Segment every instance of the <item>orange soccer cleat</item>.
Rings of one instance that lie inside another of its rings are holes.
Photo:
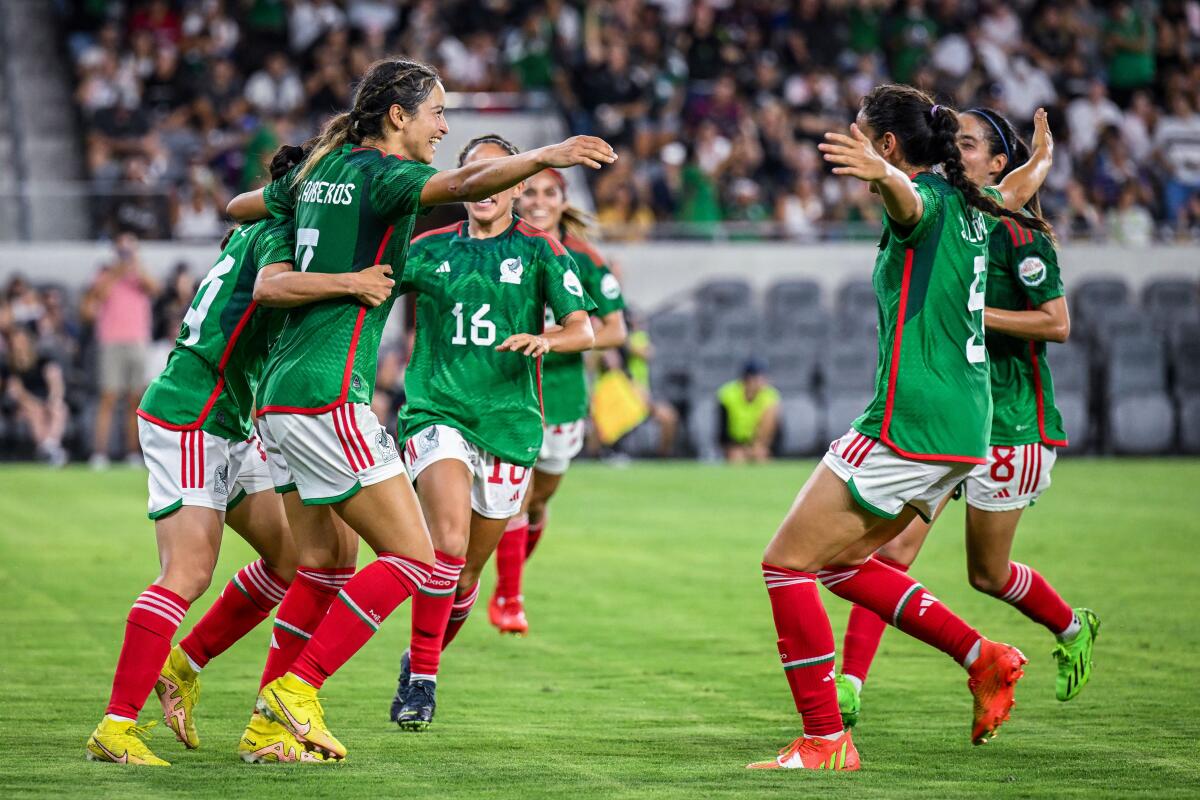
[[[503,598],[493,595],[489,603],[488,612],[491,624],[499,629],[500,634],[506,633],[522,636],[526,635],[529,627],[523,607],[523,598],[519,596],[511,598]]]
[[[1027,663],[1026,657],[1016,648],[1009,645],[982,639],[979,656],[968,670],[969,675],[968,686],[974,697],[974,722],[972,732],[972,743],[976,745],[984,744],[994,737],[1000,726],[1008,720],[1010,711],[1015,704],[1014,695],[1016,682],[1024,675],[1022,666]]]
[[[748,764],[747,769],[800,769],[850,771],[860,770],[861,766],[859,754],[853,742],[851,732],[847,730],[839,737],[832,740],[814,737],[800,737],[784,748],[775,759]]]

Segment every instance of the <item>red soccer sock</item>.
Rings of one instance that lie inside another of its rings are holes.
[[[497,581],[494,592],[498,598],[512,598],[520,596],[524,563],[526,556],[528,534],[530,528],[526,514],[521,514],[510,520],[500,541],[496,552],[497,574]]]
[[[479,591],[479,583],[477,582],[464,592],[463,587],[460,586],[451,609],[451,613],[442,640],[442,647],[443,651],[452,642],[467,619],[478,597]]]
[[[323,569],[302,567],[297,570],[296,577],[279,606],[272,631],[271,643],[260,683],[260,689],[288,671],[326,614],[334,598],[355,573],[354,567]]]
[[[416,594],[412,608],[412,628],[410,645],[411,673],[419,675],[436,675],[438,671],[443,638],[453,609],[459,577],[465,564],[465,559],[435,551],[436,560],[432,577]]]
[[[429,580],[432,569],[431,565],[394,553],[380,552],[377,559],[355,575],[337,595],[338,602],[332,603],[327,614],[289,671],[317,689],[362,647],[374,634],[385,619],[404,601]]]
[[[191,604],[173,592],[158,585],[150,585],[134,602],[128,615],[124,639],[114,675],[112,690],[106,714],[135,720],[151,691],[170,652],[172,639]]]
[[[537,546],[545,530],[548,517],[548,510],[543,512],[541,520],[536,523],[530,522],[528,529],[528,534],[525,555],[526,561],[530,557]]]
[[[1074,619],[1074,612],[1048,582],[1038,572],[1023,564],[1016,562],[1010,562],[1010,577],[996,597],[1012,605],[1032,620],[1044,626],[1057,636],[1069,627]]]
[[[834,643],[832,630],[818,592],[815,575],[762,563],[763,574],[767,587],[777,632],[780,656],[797,710],[802,716],[805,736],[828,736],[838,734],[843,730],[835,685],[833,679]]]
[[[865,682],[882,637],[888,624],[875,613],[858,605],[854,605],[851,610],[844,638],[842,657],[842,672]],[[902,572],[908,572],[908,566],[884,557],[876,555],[876,559]]]
[[[920,584],[904,573],[872,557],[857,567],[822,570],[818,575],[823,585],[837,595],[872,611],[892,625],[951,656],[962,665],[973,645],[981,639],[980,634],[955,615]]]
[[[288,584],[270,571],[260,559],[240,569],[226,586],[217,600],[179,644],[193,664],[202,668],[211,660],[222,653],[261,623],[284,597]]]

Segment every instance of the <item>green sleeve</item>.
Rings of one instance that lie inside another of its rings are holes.
[[[294,237],[292,224],[290,219],[272,219],[264,222],[264,229],[255,240],[253,261],[255,270],[259,271],[268,265],[283,262],[292,262],[294,258]]]
[[[932,227],[942,212],[943,201],[940,192],[919,178],[913,181],[914,187],[921,198],[923,207],[921,218],[916,225],[906,232],[901,226],[885,214],[885,220],[897,242],[906,245],[915,245],[920,242]]]
[[[605,267],[600,265],[590,268],[585,268],[582,278],[586,292],[596,303],[595,316],[602,317],[614,312],[623,310],[625,306],[619,282],[615,276]]]
[[[386,167],[375,174],[370,186],[370,199],[374,209],[386,219],[394,219],[419,213],[424,213],[428,210],[420,205],[420,195],[426,183],[438,171],[432,167],[419,161],[400,159],[394,156],[385,157]]]
[[[1003,196],[998,187],[994,186],[982,187],[981,193],[990,198],[998,204],[1003,205]]]
[[[394,293],[400,295],[417,291],[416,278],[420,266],[431,256],[431,248],[434,238],[423,238],[410,244],[402,272],[397,281]]]
[[[282,177],[267,184],[263,189],[264,202],[269,212],[275,217],[293,217],[295,208],[295,189],[294,180],[299,164]]]
[[[561,255],[555,254],[545,240],[537,239],[537,245],[542,254],[540,274],[545,304],[549,306],[556,321],[560,323],[568,315],[576,311],[592,311],[597,307],[585,290],[577,272],[577,266],[571,256],[564,251]]]
[[[1064,295],[1065,291],[1062,283],[1056,250],[1052,241],[1039,231],[1030,231],[1033,240],[1017,247],[1011,262],[1014,278],[1034,307]]]

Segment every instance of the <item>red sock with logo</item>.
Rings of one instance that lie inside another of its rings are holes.
[[[170,652],[172,639],[191,604],[173,592],[158,585],[150,585],[134,602],[128,615],[123,644],[118,659],[106,714],[135,720],[151,691]]]
[[[842,672],[865,682],[883,635],[888,624],[877,614],[857,604],[852,607],[844,637],[842,656]],[[876,559],[902,572],[908,572],[909,566],[876,554]]]
[[[1074,612],[1051,585],[1038,572],[1023,564],[1016,562],[1010,562],[1010,575],[1006,584],[996,596],[1013,606],[1032,620],[1044,626],[1056,635],[1060,634],[1070,626],[1074,620]]]
[[[270,571],[261,559],[240,569],[223,590],[220,596],[191,631],[178,643],[193,664],[202,668],[260,624],[282,600],[289,584]]]
[[[961,664],[965,661],[973,646],[982,638],[978,632],[963,621],[908,575],[872,557],[857,567],[824,569],[817,573],[821,583],[838,596],[871,610],[890,624],[949,655]]]
[[[431,565],[394,553],[380,552],[377,559],[355,575],[338,594],[321,623],[298,657],[290,671],[305,682],[318,689],[375,634],[384,620],[403,602],[428,581],[432,570]]]
[[[496,551],[497,581],[494,592],[497,598],[514,598],[520,596],[529,527],[527,515],[521,514],[510,519]]]
[[[466,589],[460,586],[456,595],[442,641],[443,650],[452,642],[467,619],[478,597],[479,591],[479,583],[477,582],[472,586]]]
[[[833,633],[818,592],[815,575],[763,563],[762,567],[778,636],[777,642],[782,663],[797,711],[802,715],[805,736],[829,736],[840,734],[843,730],[835,685],[833,680],[834,650]]]
[[[288,671],[323,619],[336,595],[354,575],[355,567],[326,569],[302,567],[297,569],[296,577],[286,593],[276,613],[270,647],[260,682],[260,689]]]
[[[547,508],[543,513],[542,519],[535,523],[529,522],[526,550],[525,555],[526,560],[530,557],[540,541],[545,529],[549,513]]]
[[[435,551],[436,559],[432,577],[418,592],[414,599],[412,610],[412,628],[410,644],[411,672],[418,675],[436,675],[438,671],[443,640],[454,604],[459,577],[465,564],[465,559]]]

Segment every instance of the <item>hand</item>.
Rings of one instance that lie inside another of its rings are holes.
[[[391,266],[386,264],[378,264],[353,274],[352,281],[352,293],[356,300],[370,308],[377,307],[386,301],[391,295],[395,282],[390,276],[393,272]]]
[[[535,358],[551,351],[551,343],[543,336],[524,333],[518,333],[509,337],[495,349],[499,352],[522,352],[527,356]]]
[[[861,131],[856,124],[851,124],[849,136],[840,133],[828,132],[824,135],[828,141],[818,145],[818,149],[824,153],[824,160],[839,165],[831,170],[834,174],[852,176],[864,181],[876,181],[887,177],[889,164],[875,149],[870,141]]]
[[[1034,132],[1031,143],[1032,152],[1044,151],[1047,156],[1052,156],[1053,148],[1053,140],[1048,121],[1048,115],[1044,108],[1039,108],[1035,114],[1034,121]]]
[[[617,157],[613,147],[601,138],[590,136],[574,136],[558,144],[542,148],[540,160],[545,167],[564,168],[579,165],[585,165],[594,169],[599,169],[604,165],[614,163]]]

